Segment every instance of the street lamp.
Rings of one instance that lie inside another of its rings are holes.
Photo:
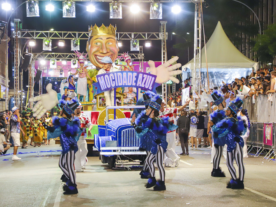
[[[253,10],[247,5],[242,2],[241,2],[237,0],[232,0],[235,2],[239,3],[243,5],[252,11],[258,22],[259,26],[259,34],[261,35],[262,34],[261,30],[261,26],[260,21],[257,15],[254,11],[255,10]]]

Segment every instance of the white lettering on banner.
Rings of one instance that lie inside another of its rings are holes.
[[[118,84],[117,73],[114,73],[115,75],[116,87]]]
[[[123,85],[127,85],[127,77],[125,71],[123,74]]]
[[[131,85],[132,83],[132,73],[128,73],[128,78],[127,82],[128,80],[127,85]]]
[[[115,85],[114,76],[111,72],[110,76],[111,86],[114,88],[116,84]]]
[[[142,84],[142,74],[139,74],[138,80],[137,83],[137,87],[141,86],[140,87],[143,85]]]
[[[133,80],[132,85],[136,85],[136,77],[137,73],[135,71],[133,74]]]
[[[99,77],[99,80],[102,91],[103,90],[107,87],[106,86],[104,81],[104,77]]]
[[[122,86],[122,74],[120,73],[118,73],[118,86]]]
[[[149,85],[151,81],[151,77],[149,76],[148,75],[147,80],[145,84],[145,87],[148,88],[149,88]]]
[[[150,85],[149,89],[152,90],[154,88],[152,87],[153,85],[154,78],[153,77],[149,77],[151,78]]]
[[[143,76],[144,78],[141,86],[144,87],[145,87],[145,82],[147,78],[147,75],[144,74]]]
[[[107,87],[110,88],[110,83],[109,76],[107,75],[105,75],[105,79]]]

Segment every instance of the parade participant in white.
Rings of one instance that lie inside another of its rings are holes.
[[[166,139],[168,143],[165,160],[164,159],[165,166],[173,167],[177,167],[179,163],[180,157],[176,154],[175,150],[176,144],[175,145],[176,130],[172,131],[169,131],[166,136]],[[190,102],[186,102],[185,105],[184,105],[179,108],[165,108],[166,105],[164,101],[163,101],[161,105],[161,107],[159,113],[160,118],[169,117],[170,124],[171,123],[176,125],[178,123],[174,123],[173,114],[173,113],[177,113],[185,108],[189,103]]]
[[[82,132],[82,133],[77,143],[78,147],[78,151],[76,152],[75,167],[76,172],[82,172],[88,160],[86,155],[88,154],[86,138],[87,136],[86,130],[88,127],[88,135],[91,136],[91,131],[93,126],[91,123],[91,122],[87,116],[82,112],[81,111],[82,107],[80,104],[79,106],[75,111],[75,117],[78,117],[80,121]]]
[[[243,132],[241,136],[243,139],[244,140],[243,155],[244,158],[248,158],[247,146],[246,142],[248,137],[249,137],[250,131],[250,122],[247,111],[246,109],[242,109],[238,114],[244,122],[246,127],[245,127]]]

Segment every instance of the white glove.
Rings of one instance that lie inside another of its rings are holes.
[[[148,63],[150,67],[150,73],[157,76],[156,79],[156,83],[163,84],[161,83],[165,83],[170,80],[171,80],[176,83],[179,83],[179,80],[176,78],[172,76],[180,74],[183,72],[181,70],[173,71],[176,69],[181,67],[181,65],[180,63],[170,66],[170,65],[175,62],[180,58],[178,57],[174,57],[162,65],[161,65],[156,68],[155,65],[153,61],[149,61]]]
[[[33,109],[34,114],[33,115],[38,118],[41,118],[47,111],[53,109],[51,108],[55,107],[58,102],[57,93],[52,89],[52,85],[51,83],[46,86],[46,88],[47,94],[45,94],[31,98],[30,99],[29,101],[32,102],[38,101],[35,105]]]

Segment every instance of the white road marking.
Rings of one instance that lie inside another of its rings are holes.
[[[245,187],[245,189],[251,192],[266,198],[276,202],[276,198],[274,198],[270,196],[264,194],[254,190],[247,187]]]
[[[188,165],[192,166],[193,165],[189,163],[182,160],[179,161],[181,162]]]
[[[54,207],[59,207],[60,205],[61,198],[62,194],[62,183],[61,186],[60,185],[59,190],[56,196],[54,204]]]

